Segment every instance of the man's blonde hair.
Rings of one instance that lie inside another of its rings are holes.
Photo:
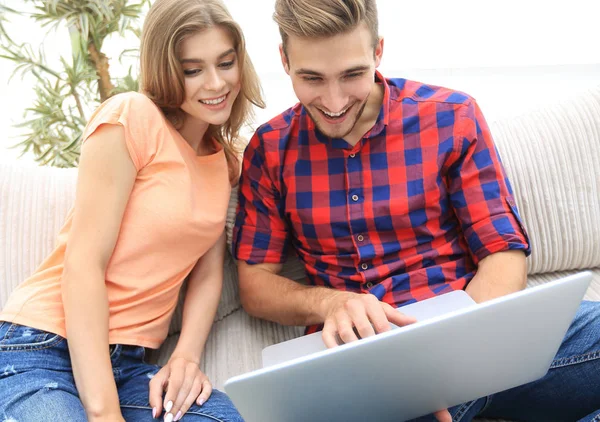
[[[240,27],[233,19],[221,0],[156,0],[149,11],[144,24],[141,41],[140,54],[140,91],[146,95],[158,106],[178,130],[182,126],[184,113],[180,108],[185,99],[185,86],[183,70],[179,60],[181,44],[187,38],[201,31],[217,26],[226,29],[231,35],[238,58],[241,89],[233,105],[230,118],[221,126],[209,126],[207,136],[215,138],[224,148],[228,160],[232,181],[238,176],[239,163],[236,143],[240,130],[252,116],[252,104],[264,108],[259,79],[246,51],[244,37]]]
[[[375,0],[276,0],[275,11],[273,17],[278,26],[281,35],[284,52],[287,56],[287,43],[290,35],[305,38],[325,38],[348,32],[354,29],[364,21],[371,33],[374,48],[379,40],[377,8]]]

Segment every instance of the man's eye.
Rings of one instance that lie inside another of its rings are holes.
[[[201,71],[201,69],[186,69],[183,71],[184,75],[189,76],[193,76],[199,74]]]
[[[305,77],[302,79],[308,82],[313,82],[320,81],[320,78],[318,77]]]
[[[350,73],[352,74],[348,74],[344,77],[346,77],[346,79],[350,79],[357,78],[363,75],[361,74],[363,73]]]

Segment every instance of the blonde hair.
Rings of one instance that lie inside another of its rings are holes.
[[[284,52],[287,56],[287,42],[290,35],[305,38],[324,38],[333,36],[353,30],[364,21],[372,34],[374,48],[379,40],[377,8],[375,0],[276,0],[273,18],[278,25],[282,40]]]
[[[184,113],[180,108],[185,99],[184,78],[183,69],[179,61],[180,44],[188,37],[211,27],[218,26],[227,30],[233,39],[239,63],[241,90],[232,107],[230,118],[223,125],[217,126],[210,125],[206,136],[214,138],[223,146],[229,166],[230,177],[232,181],[236,180],[239,172],[239,153],[236,142],[242,128],[253,115],[252,104],[264,108],[259,79],[247,53],[243,34],[240,27],[233,19],[221,0],[156,0],[148,12],[143,28],[140,51],[140,91],[146,95],[158,106],[178,130],[182,126]]]

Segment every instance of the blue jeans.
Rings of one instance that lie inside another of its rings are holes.
[[[0,421],[25,422],[59,421],[82,422],[88,421],[78,394],[73,376],[67,342],[63,337],[32,328],[0,321]],[[118,390],[122,414],[126,421],[138,422],[143,421],[154,421],[148,399],[149,393],[149,381],[161,368],[144,362],[145,349],[141,346],[113,345],[110,348],[113,371]],[[220,391],[214,390],[208,401],[200,407],[194,404],[183,417],[182,421],[196,422],[239,421],[243,420],[228,397]]]
[[[454,422],[471,421],[474,417],[497,418],[523,421],[600,422],[600,302],[583,301],[547,374],[539,380],[449,409]],[[414,421],[435,421],[434,417],[430,415]]]

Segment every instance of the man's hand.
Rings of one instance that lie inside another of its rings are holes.
[[[452,422],[452,418],[448,410],[447,409],[443,409],[445,410],[438,411],[434,413],[434,415],[439,422]]]
[[[390,322],[400,326],[404,326],[416,322],[415,318],[405,315],[386,303],[379,301],[373,294],[360,294],[348,292],[338,292],[333,296],[325,301],[325,317],[322,337],[325,344],[328,348],[337,346],[336,334],[345,343],[358,340],[358,336],[363,338],[391,330]],[[354,328],[358,334],[357,337]]]
[[[150,404],[153,408],[153,417],[155,418],[162,414],[163,407],[166,413],[164,420],[168,422],[177,421],[182,417],[195,402],[200,406],[207,401],[212,392],[212,386],[207,376],[199,369],[198,362],[193,361],[180,357],[172,357],[166,365],[154,376],[150,382],[150,387],[149,398]],[[163,400],[163,392],[167,390]]]
[[[326,302],[326,316],[322,336],[325,345],[329,348],[338,346],[336,335],[345,343],[358,340],[355,330],[361,338],[367,337],[391,330],[390,322],[398,326],[405,326],[416,322],[416,318],[405,315],[386,303],[379,301],[373,294],[360,294],[348,292],[339,292]],[[445,409],[434,413],[434,415],[439,422],[453,422],[449,411]]]

